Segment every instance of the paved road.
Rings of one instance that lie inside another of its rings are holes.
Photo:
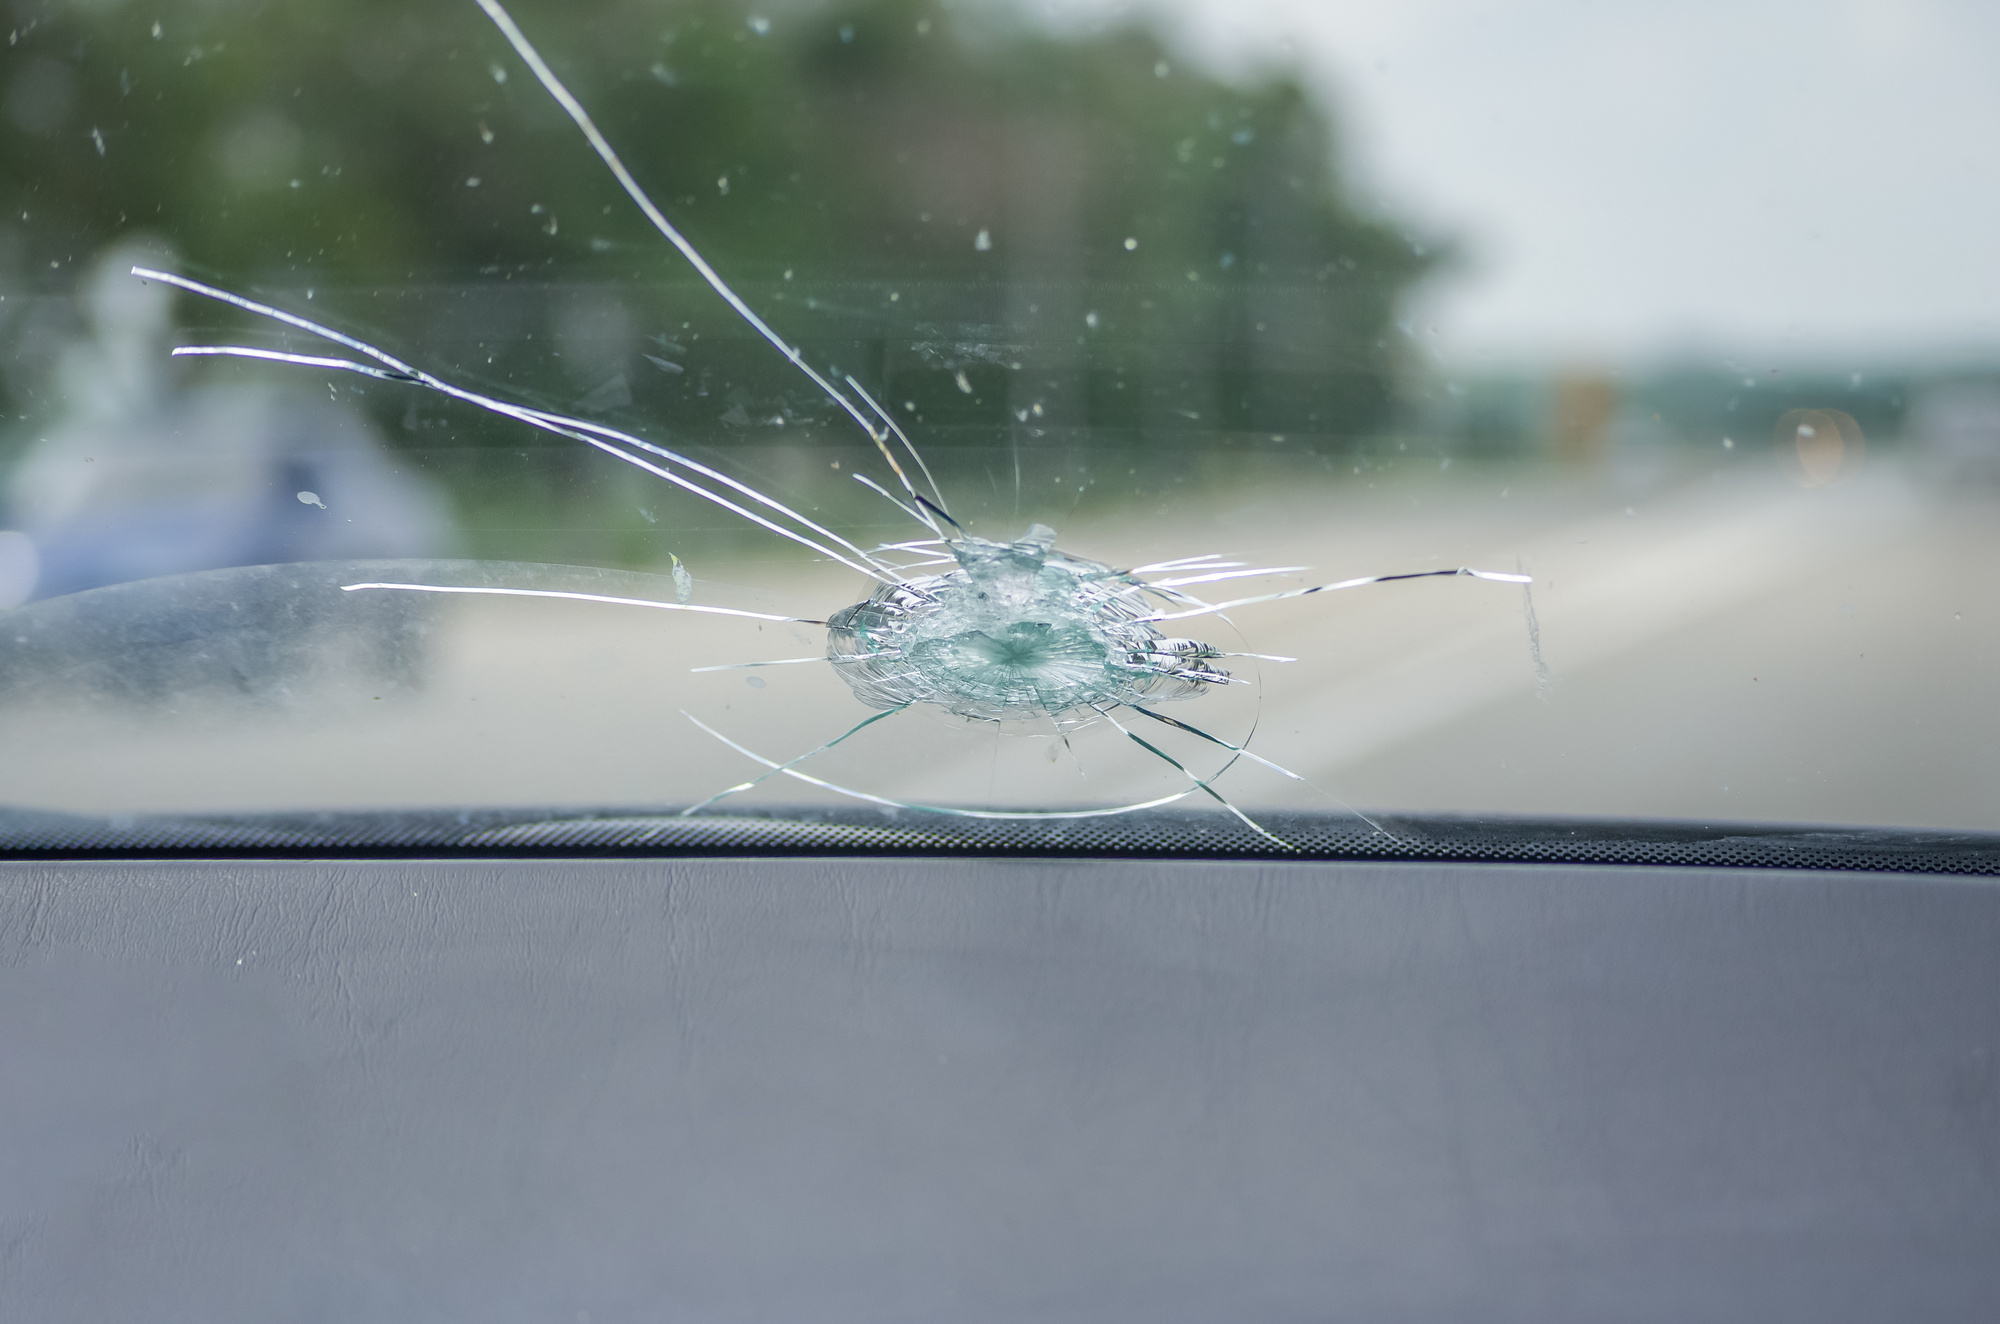
[[[1170,512],[1113,512],[1065,530],[1065,547],[1123,563],[1215,550],[1265,564],[1311,564],[1318,578],[1466,563],[1533,572],[1542,669],[1537,668],[1520,591],[1462,579],[1390,586],[1234,612],[1247,647],[1301,660],[1261,666],[1262,685],[1181,705],[1174,714],[1234,739],[1255,726],[1257,750],[1306,776],[1311,787],[1241,764],[1220,783],[1242,805],[1327,806],[1330,797],[1376,810],[1642,815],[2000,827],[1992,793],[2000,724],[1989,695],[2000,648],[2000,495],[1923,489],[1884,467],[1826,491],[1800,491],[1774,473],[1694,478],[1627,495],[1598,477],[1496,475],[1379,489],[1287,483],[1207,492]],[[689,803],[761,771],[689,722],[684,710],[754,751],[792,759],[866,715],[824,666],[688,674],[697,665],[816,655],[816,629],[569,604],[486,599],[441,605],[418,689],[331,667],[251,701],[224,687],[143,708],[41,698],[0,711],[0,731],[14,755],[0,771],[0,801],[92,811],[323,806]],[[1187,789],[1187,780],[1106,726],[1059,743],[1048,729],[1007,735],[912,711],[808,765],[827,779],[898,798],[1056,807],[1146,799]],[[700,601],[818,616],[858,594],[851,574],[777,559],[696,564]],[[828,794],[781,778],[751,796],[796,801]],[[1188,631],[1233,645],[1227,625],[1197,620]],[[670,583],[629,579],[628,592],[671,597]]]

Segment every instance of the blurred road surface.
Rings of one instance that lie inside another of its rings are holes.
[[[2000,493],[1924,489],[1885,464],[1831,489],[1802,491],[1774,473],[1696,478],[1626,499],[1590,480],[1481,478],[1388,490],[1283,482],[1206,495],[1199,513],[1118,512],[1062,530],[1066,550],[1122,564],[1214,551],[1262,564],[1309,564],[1315,570],[1271,587],[1458,564],[1531,572],[1541,665],[1530,642],[1528,599],[1512,586],[1458,579],[1383,586],[1237,610],[1230,626],[1204,617],[1181,627],[1226,646],[1300,659],[1259,665],[1261,684],[1178,705],[1172,714],[1234,740],[1255,729],[1255,749],[1306,778],[1300,784],[1241,761],[1217,783],[1239,805],[1430,811],[1999,827],[2000,711],[1990,699],[2000,646],[2000,593],[1989,570],[2000,547]],[[355,675],[290,686],[280,700],[204,692],[147,708],[42,698],[0,709],[0,802],[93,812],[404,806],[689,804],[763,771],[690,722],[689,715],[772,760],[794,759],[868,715],[824,665],[693,674],[692,666],[817,656],[817,628],[555,602],[478,598],[438,604],[432,645],[415,688]],[[800,770],[892,799],[1043,809],[1123,803],[1189,790],[1188,778],[1101,724],[1062,743],[1049,728],[1003,733],[916,710],[879,724]],[[695,564],[697,601],[818,617],[860,595],[851,572],[775,559]],[[835,798],[815,787],[775,777],[739,802],[790,803]],[[1216,749],[1183,739],[1174,749],[1206,776]],[[672,599],[671,581],[632,578],[634,594]]]

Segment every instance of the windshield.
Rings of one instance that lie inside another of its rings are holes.
[[[0,805],[90,815],[509,808],[734,815],[844,806],[977,823],[1117,824],[1171,806],[1277,842],[1285,815],[1328,814],[1375,833],[1417,814],[1991,828],[2000,488],[2000,170],[1981,132],[2000,117],[1984,66],[2000,16],[1981,3],[1508,4],[796,2],[131,4],[17,3],[0,63],[0,459]]]

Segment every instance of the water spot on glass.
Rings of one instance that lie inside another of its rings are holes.
[[[974,243],[975,251],[986,252],[992,250],[992,238],[989,230],[982,228],[977,234]]]
[[[1156,78],[1164,78],[1168,76],[1172,69],[1166,60],[1160,60],[1155,63],[1153,71]]]
[[[973,387],[963,369],[959,369],[954,375],[955,382],[962,393],[969,395],[973,394]]]
[[[317,507],[321,509],[326,509],[323,501],[317,493],[307,490],[302,490],[296,493],[296,498],[300,503]]]
[[[766,682],[763,678],[756,676],[746,677],[746,685],[753,689],[761,690],[766,688]]]
[[[853,24],[843,24],[839,30],[839,38],[844,43],[852,43],[855,35],[855,30]]]
[[[769,19],[761,16],[753,16],[748,19],[747,27],[759,36],[768,35],[771,25]]]
[[[1087,327],[1094,329],[1098,327],[1100,321],[1098,313],[1094,311],[1086,312],[1085,323]]]
[[[1135,251],[1138,246],[1138,240],[1134,237],[1127,237],[1123,242],[1123,246],[1126,251]]]
[[[1839,410],[1797,409],[1786,412],[1778,421],[1773,441],[1780,462],[1794,482],[1808,489],[1826,487],[1840,480],[1860,464],[1865,449],[1862,431],[1852,417]]]
[[[719,194],[723,196],[728,196],[730,189],[730,183],[727,176],[718,178],[717,183]]]
[[[505,84],[508,76],[505,68],[495,62],[489,66],[490,75],[496,84]],[[158,26],[155,25],[155,36],[158,36]]]

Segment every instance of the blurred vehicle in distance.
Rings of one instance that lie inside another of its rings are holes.
[[[156,248],[129,241],[105,250],[79,291],[90,334],[63,348],[53,374],[66,411],[27,448],[5,488],[0,546],[0,607],[124,582],[209,569],[318,560],[435,556],[449,551],[455,541],[452,515],[442,490],[395,459],[364,412],[293,378],[251,385],[217,382],[185,386],[174,361],[173,291],[130,275],[134,262],[159,259]]]

